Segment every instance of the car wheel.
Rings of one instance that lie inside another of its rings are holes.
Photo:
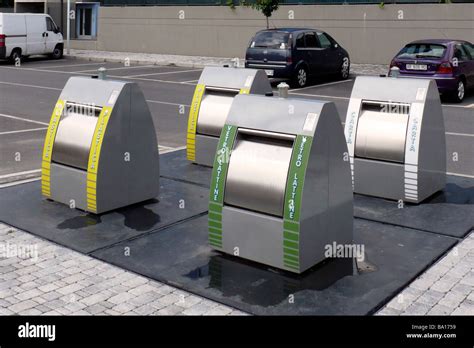
[[[455,102],[459,103],[463,101],[465,96],[466,88],[465,83],[461,78],[458,82],[457,87],[457,89],[453,91],[452,98],[454,101]]]
[[[14,49],[11,54],[10,57],[10,61],[14,64],[16,64],[16,62],[20,62],[20,64],[22,60],[21,51],[20,49]]]
[[[343,60],[339,73],[339,77],[343,80],[345,80],[349,77],[350,73],[350,61],[348,57],[345,57]]]
[[[51,56],[53,59],[61,59],[63,56],[63,50],[62,46],[58,45],[57,45],[54,50]]]
[[[306,86],[308,82],[308,73],[307,68],[303,66],[299,66],[296,70],[293,77],[292,85],[297,88],[301,88]]]

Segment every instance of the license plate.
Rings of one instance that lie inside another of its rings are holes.
[[[406,67],[407,70],[427,70],[427,65],[425,64],[407,64]]]
[[[272,70],[265,70],[266,75],[269,76],[273,76],[274,75],[274,71]]]

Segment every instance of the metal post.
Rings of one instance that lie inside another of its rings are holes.
[[[289,85],[284,82],[282,82],[277,86],[278,90],[280,99],[281,98],[288,98],[289,92]]]
[[[400,69],[397,67],[392,67],[390,70],[390,76],[394,78],[396,78],[400,76]]]
[[[70,52],[70,18],[71,4],[71,0],[67,0],[67,53],[69,56]]]
[[[98,78],[102,80],[105,80],[106,79],[106,75],[107,71],[105,67],[100,67],[98,70],[99,73]]]

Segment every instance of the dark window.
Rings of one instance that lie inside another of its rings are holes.
[[[328,37],[323,33],[318,33],[318,38],[320,43],[320,47],[323,48],[328,48],[332,46],[332,44]]]
[[[317,41],[315,33],[305,33],[305,43],[307,48],[317,48]]]
[[[296,39],[296,47],[299,48],[305,47],[304,42],[304,34],[302,33],[298,35]]]
[[[454,48],[454,54],[453,56],[459,61],[464,61],[469,60],[469,58],[462,45],[460,44],[456,44]]]
[[[471,60],[474,60],[474,45],[466,43],[464,44],[463,45],[464,49],[469,53]]]
[[[52,20],[48,17],[46,19],[47,31],[53,31],[53,33],[56,29],[56,27]]]
[[[261,48],[287,49],[289,40],[289,34],[284,32],[272,31],[264,31],[257,34],[252,41],[250,47]]]
[[[409,44],[404,47],[397,56],[397,58],[407,58],[411,59],[420,58],[433,58],[438,59],[443,57],[446,50],[446,46],[438,44],[433,44],[425,43],[427,44]]]

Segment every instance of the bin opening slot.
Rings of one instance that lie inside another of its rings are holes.
[[[289,167],[295,136],[286,134],[239,128],[233,150],[231,154],[225,187],[224,204],[279,217],[283,217],[284,198]]]
[[[355,157],[386,161],[400,163],[404,163],[406,137],[410,110],[410,104],[404,103],[373,101],[363,101],[361,106],[357,128],[355,148]]]
[[[197,133],[200,134],[219,137],[223,126],[224,126],[228,114],[234,98],[239,92],[239,90],[235,89],[212,87],[206,87],[201,103],[197,125]]]
[[[102,110],[102,107],[96,106],[92,104],[85,104],[70,102],[66,102],[66,104],[64,110],[65,110],[62,116],[63,118],[66,117],[73,115],[87,116],[92,117],[99,117],[100,114]]]
[[[52,161],[57,163],[83,170],[87,170],[90,148],[97,121],[102,108],[94,105],[67,102],[59,123],[53,148]]]

